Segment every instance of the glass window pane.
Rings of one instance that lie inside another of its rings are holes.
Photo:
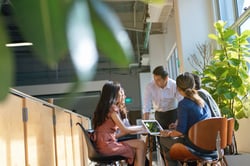
[[[221,18],[220,19],[227,22],[227,26],[229,26],[233,24],[235,20],[234,13],[233,3],[232,0],[219,0],[219,6],[220,14]]]
[[[239,17],[246,9],[246,8],[250,7],[250,0],[237,0],[238,12]]]
[[[243,32],[245,30],[250,30],[250,16],[240,27],[240,31]]]
[[[240,32],[242,32],[246,30],[250,30],[250,16],[240,27]],[[250,44],[250,39],[248,39],[248,40]]]

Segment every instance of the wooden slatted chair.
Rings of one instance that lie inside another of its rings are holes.
[[[209,163],[213,165],[214,164],[220,163],[221,165],[225,165],[224,159],[225,161],[223,150],[227,145],[227,119],[223,118],[215,117],[216,118],[211,118],[200,121],[195,124],[189,129],[188,136],[190,143],[185,145],[181,143],[177,143],[173,145],[170,149],[170,156],[173,160],[177,160],[183,163],[183,165],[187,165],[188,162],[192,162],[196,161],[199,165],[203,165]]]

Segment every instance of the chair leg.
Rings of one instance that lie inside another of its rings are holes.
[[[226,160],[225,156],[223,156],[222,161],[224,166],[228,166],[227,160]]]

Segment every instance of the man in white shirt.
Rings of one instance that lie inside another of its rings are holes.
[[[177,110],[178,102],[183,98],[179,93],[176,88],[176,84],[175,80],[169,78],[168,76],[168,72],[165,70],[163,66],[157,66],[153,71],[153,76],[154,80],[149,83],[146,87],[144,96],[143,115],[143,119],[149,119],[149,115],[152,109],[152,107],[155,111],[155,119],[160,123],[163,128],[164,129],[168,129],[170,124],[175,123],[177,118]]]

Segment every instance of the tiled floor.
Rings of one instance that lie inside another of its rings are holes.
[[[161,157],[159,152],[158,154],[157,151],[154,151],[152,155],[153,157],[152,166],[164,166],[164,162]]]

